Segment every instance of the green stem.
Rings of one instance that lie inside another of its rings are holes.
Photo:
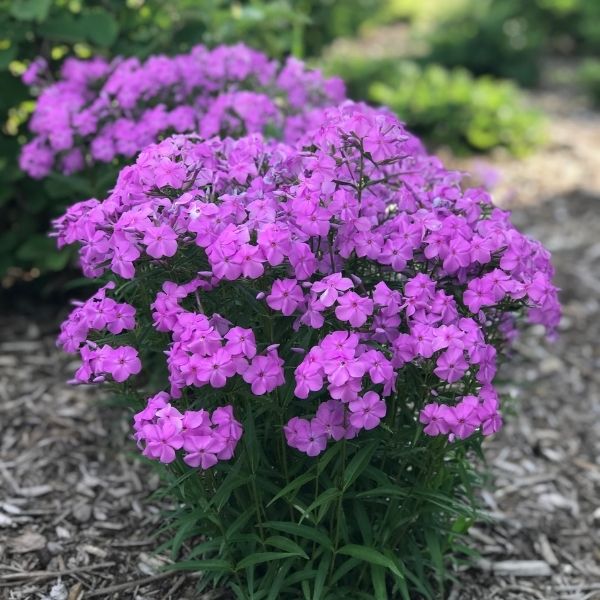
[[[330,584],[334,571],[336,554],[339,548],[340,527],[343,503],[343,480],[346,467],[346,446],[347,442],[344,438],[341,442],[342,443],[341,460],[342,468],[340,469],[340,473],[338,487],[340,492],[337,501],[334,528],[335,526],[334,545],[334,550],[330,565],[329,574],[329,578]]]

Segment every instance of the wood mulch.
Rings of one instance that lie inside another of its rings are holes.
[[[135,448],[128,438],[130,428],[121,411],[102,405],[94,391],[81,387],[72,388],[65,384],[76,366],[72,359],[54,349],[55,332],[44,331],[44,326],[21,317],[0,319],[0,598],[14,600],[78,600],[82,598],[195,599],[193,579],[180,573],[164,573],[162,568],[170,559],[152,553],[161,540],[153,536],[162,524],[161,512],[169,506],[148,499],[159,482],[156,474],[134,456]]]

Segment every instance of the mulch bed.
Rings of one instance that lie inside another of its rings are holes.
[[[472,528],[470,539],[483,556],[477,567],[457,574],[458,583],[450,593],[451,600],[600,600],[600,304],[600,160],[590,160],[587,150],[599,153],[584,141],[599,138],[599,119],[566,118],[561,129],[558,112],[553,142],[545,152],[527,164],[500,162],[508,184],[524,190],[526,203],[515,207],[514,221],[553,251],[564,310],[559,339],[552,345],[531,334],[523,337],[504,373],[504,390],[514,398],[514,412],[503,431],[485,445],[491,484],[481,495],[492,522]],[[12,600],[80,600],[84,598],[188,600],[211,597],[197,592],[193,575],[161,571],[170,559],[152,553],[160,541],[152,537],[163,522],[162,512],[169,506],[149,498],[159,481],[153,471],[135,457],[123,411],[102,405],[93,390],[65,386],[76,365],[55,349],[52,325],[30,319],[9,316],[0,318],[0,597]],[[579,181],[584,189],[573,192]]]
[[[169,558],[152,555],[159,542],[152,537],[162,523],[161,511],[169,507],[148,500],[159,479],[146,465],[132,455],[135,449],[128,439],[129,428],[122,411],[103,406],[92,390],[65,384],[76,366],[71,358],[61,354],[54,347],[55,333],[44,332],[42,326],[21,318],[5,318],[0,321],[0,422],[2,426],[0,445],[0,597],[15,600],[77,600],[84,598],[180,599],[202,597],[194,595],[194,581],[186,575],[161,572]]]

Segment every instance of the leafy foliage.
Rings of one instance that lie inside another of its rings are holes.
[[[486,74],[513,79],[524,85],[533,85],[539,80],[541,54],[548,51],[569,52],[597,52],[600,48],[600,3],[586,0],[532,0],[524,3],[519,0],[485,0],[467,2],[463,8],[435,25],[429,38],[432,47],[429,59],[449,67],[464,66],[476,75]]]
[[[531,151],[543,141],[543,120],[538,112],[525,106],[515,85],[506,81],[497,81],[487,77],[476,78],[464,69],[449,70],[437,65],[421,66],[415,62],[387,58],[379,59],[367,59],[355,57],[350,60],[335,59],[327,65],[327,70],[340,75],[345,79],[350,95],[355,98],[364,98],[391,108],[406,122],[413,131],[435,145],[446,145],[459,152],[486,152],[496,148],[504,148],[515,155],[521,156]]]
[[[416,409],[425,399],[412,394],[415,403],[398,402],[398,414],[386,423],[390,428],[380,429],[357,442],[340,442],[316,459],[301,459],[277,440],[277,415],[271,423],[267,413],[275,408],[255,398],[239,398],[244,405],[242,420],[246,423],[251,416],[259,429],[246,430],[244,449],[232,463],[218,466],[213,474],[189,476],[189,469],[183,464],[172,467],[167,483],[182,504],[167,526],[173,537],[167,546],[178,561],[172,566],[202,572],[201,586],[208,589],[232,578],[236,598],[298,598],[315,599],[356,597],[357,589],[374,589],[373,595],[364,594],[364,598],[413,598],[416,592],[425,598],[441,598],[449,575],[445,557],[452,553],[459,560],[463,533],[478,515],[469,497],[476,480],[466,455],[471,444],[458,444],[451,448],[421,434],[415,435],[413,420]],[[399,395],[404,396],[409,388],[401,387]]]
[[[579,70],[579,79],[583,87],[587,92],[593,103],[598,107],[600,107],[600,60],[594,59],[587,59],[582,65]]]

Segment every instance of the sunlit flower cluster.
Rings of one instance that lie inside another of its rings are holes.
[[[73,206],[54,223],[59,245],[79,243],[81,265],[87,277],[108,277],[112,283],[72,313],[63,326],[60,343],[67,351],[79,351],[85,364],[75,377],[81,383],[104,379],[120,382],[140,371],[138,354],[144,364],[149,343],[166,364],[168,383],[135,418],[135,436],[147,457],[170,463],[180,451],[188,465],[205,469],[232,456],[243,430],[233,415],[248,398],[269,402],[282,414],[282,434],[290,447],[314,457],[330,444],[383,426],[392,430],[397,403],[410,402],[397,387],[398,377],[412,369],[423,375],[430,401],[415,408],[415,424],[431,436],[446,436],[452,441],[497,431],[502,423],[499,398],[494,386],[498,354],[513,338],[523,317],[554,332],[560,315],[549,252],[514,228],[507,212],[494,207],[486,190],[461,188],[461,174],[446,170],[392,114],[347,102],[335,108],[319,109],[305,115],[312,128],[303,131],[297,143],[274,142],[256,133],[239,139],[177,135],[144,149],[134,164],[123,169],[112,193],[103,201],[91,199]],[[191,409],[182,413],[170,401]]]

